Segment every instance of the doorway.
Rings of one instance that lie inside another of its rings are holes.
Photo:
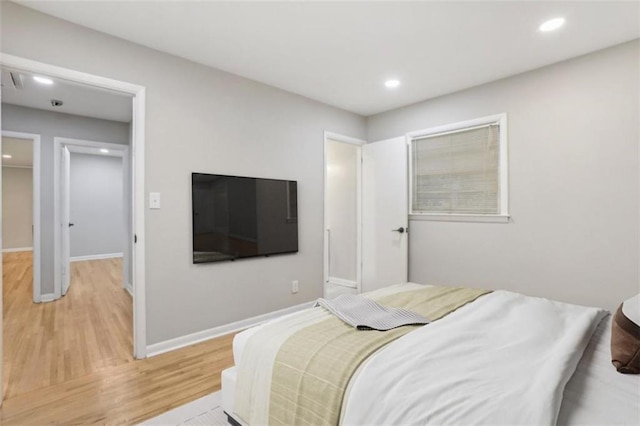
[[[326,132],[325,136],[324,193],[324,298],[332,298],[342,294],[356,294],[361,292],[362,276],[362,146],[365,142],[357,139]]]
[[[115,258],[121,258],[121,286],[133,296],[131,265],[131,253],[129,241],[133,241],[129,147],[125,145],[65,138],[54,138],[54,192],[55,208],[54,221],[60,225],[54,229],[55,259],[55,271],[54,292],[57,298],[66,295],[71,284],[71,262]]]
[[[92,87],[99,91],[108,91],[120,93],[130,96],[133,111],[131,125],[130,143],[131,150],[129,155],[132,159],[130,168],[131,178],[130,197],[132,214],[131,235],[133,236],[127,245],[132,254],[132,261],[130,266],[133,295],[133,311],[132,315],[133,341],[133,357],[140,359],[146,357],[147,349],[146,343],[145,286],[145,257],[144,212],[145,201],[144,192],[144,164],[145,120],[145,87],[55,66],[6,54],[0,54],[0,66],[4,69],[16,70],[63,80],[70,83],[88,86]],[[0,387],[0,404],[4,398],[2,386]],[[0,352],[3,348],[2,333],[0,335]],[[0,369],[0,379],[2,375],[2,369]],[[0,244],[3,238],[0,234]]]
[[[407,144],[405,136],[371,143],[336,134],[325,133],[324,238],[324,298],[332,298],[344,294],[354,294],[368,292],[394,284],[408,282],[408,227]]]
[[[3,224],[2,231],[2,254],[7,253],[9,258],[16,258],[21,257],[20,268],[25,268],[30,271],[32,292],[31,297],[36,304],[41,301],[40,283],[41,279],[40,270],[41,248],[40,227],[40,135],[20,132],[2,131],[2,141],[0,145],[2,153],[2,210]],[[13,255],[9,253],[23,253]]]

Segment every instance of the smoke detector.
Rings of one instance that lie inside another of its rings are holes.
[[[53,99],[52,98],[50,102],[53,108],[54,107],[59,107],[63,105],[65,103],[61,100]]]

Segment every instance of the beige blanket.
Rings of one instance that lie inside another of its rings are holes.
[[[269,410],[269,425],[338,425],[343,396],[350,378],[361,363],[369,356],[383,346],[413,330],[419,326],[407,326],[383,332],[373,330],[365,331],[354,329],[335,317],[330,317],[297,331],[282,344],[277,354],[272,374]],[[382,305],[406,309],[420,314],[434,321],[489,292],[485,290],[433,286],[389,295],[376,300]]]

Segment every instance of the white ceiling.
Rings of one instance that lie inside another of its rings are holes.
[[[83,116],[125,122],[130,122],[132,115],[132,98],[123,94],[59,79],[52,78],[54,85],[43,85],[33,80],[33,74],[21,71],[2,69],[1,74],[2,89],[1,98],[3,103],[11,104],[33,108],[58,112]],[[15,79],[20,79],[23,83],[23,87],[17,88],[12,81],[11,73]],[[54,107],[50,104],[52,99],[61,100],[65,103],[59,107]]]
[[[33,163],[33,143],[31,140],[7,137],[2,137],[2,153],[3,155],[7,154],[12,156],[11,159],[2,158],[2,166],[25,167],[32,167]]]
[[[585,1],[544,2],[540,1],[444,2],[305,2],[243,2],[179,1],[157,2],[135,1],[111,2],[83,1],[18,1],[28,7],[147,46],[252,79],[364,115],[370,115],[519,73],[640,37],[639,2]],[[536,30],[541,22],[556,16],[565,16],[566,26],[554,33],[541,33]],[[402,85],[394,90],[385,89],[382,82],[391,77],[400,79]]]

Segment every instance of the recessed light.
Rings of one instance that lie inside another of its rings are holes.
[[[561,17],[557,17],[559,18],[554,18],[546,21],[540,25],[539,30],[539,31],[544,32],[548,32],[556,30],[563,26],[565,23],[565,18]]]
[[[399,86],[400,84],[399,80],[393,79],[389,80],[388,80],[384,83],[387,88],[395,88]]]
[[[3,154],[2,157],[3,158],[7,159],[11,159],[12,157],[12,155],[7,154]]]
[[[51,85],[54,83],[52,79],[45,77],[38,76],[34,76],[33,79],[37,82],[41,84],[47,85]]]
[[[109,150],[107,149],[100,149],[101,154],[102,153],[106,153],[105,154],[109,153]]]

